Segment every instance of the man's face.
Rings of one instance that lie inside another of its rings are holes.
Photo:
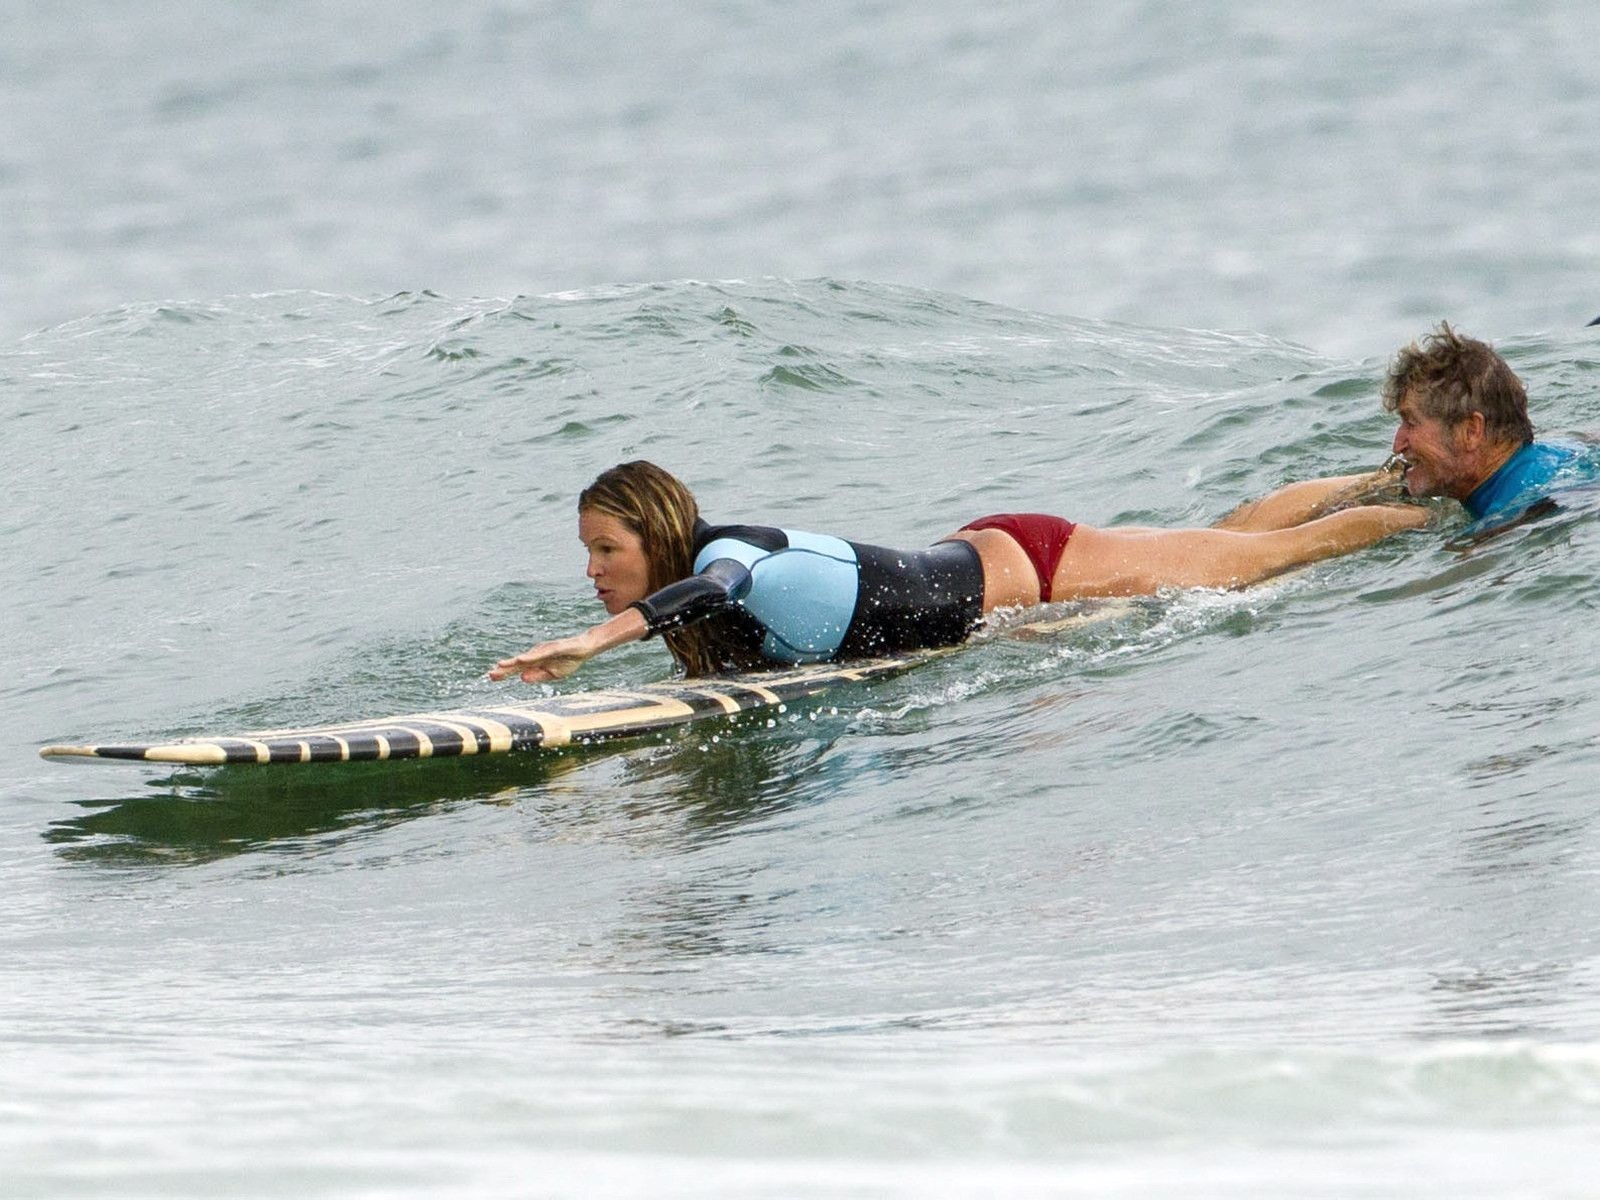
[[[1406,463],[1404,478],[1407,489],[1413,496],[1447,496],[1463,501],[1477,486],[1476,460],[1459,429],[1453,429],[1442,420],[1426,414],[1414,393],[1408,393],[1397,408],[1400,424],[1393,441],[1393,452],[1402,456]]]

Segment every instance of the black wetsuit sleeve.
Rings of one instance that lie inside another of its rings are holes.
[[[750,571],[734,559],[717,559],[698,574],[671,584],[644,599],[629,605],[641,613],[645,620],[647,637],[690,624],[727,610],[748,592],[751,582]]]

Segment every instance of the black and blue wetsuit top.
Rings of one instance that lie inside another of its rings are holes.
[[[1600,448],[1572,442],[1530,442],[1521,447],[1502,466],[1467,497],[1463,504],[1474,519],[1474,528],[1498,526],[1521,515],[1552,492],[1561,488],[1594,481],[1600,474]]]
[[[700,520],[695,526],[694,576],[670,585],[633,605],[645,618],[648,637],[710,617],[729,622],[747,648],[772,662],[794,664],[893,654],[911,649],[956,644],[966,639],[982,620],[982,564],[971,544],[961,541],[942,542],[924,551],[907,552],[856,543],[830,536],[764,526],[710,525]]]

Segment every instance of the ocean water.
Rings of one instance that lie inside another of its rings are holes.
[[[0,332],[16,334],[127,304],[308,288],[367,296],[410,290],[501,297],[670,279],[833,278],[905,283],[1043,312],[1160,326],[1258,331],[1355,357],[1383,354],[1443,316],[1493,337],[1575,328],[1600,312],[1600,151],[1593,136],[1600,12],[1578,0],[1441,0],[1440,4],[1211,2],[994,3],[823,0],[782,10],[757,0],[658,5],[566,0],[468,0],[446,7],[409,0],[242,0],[224,5],[168,0],[132,12],[103,0],[11,7],[0,54]]]
[[[1528,383],[1542,432],[1600,430],[1596,217],[1591,12],[1575,3],[1393,7],[928,5],[194,5],[71,4],[19,14],[2,45],[0,455],[8,502],[0,511],[0,1176],[6,1196],[1577,1196],[1591,1193],[1600,1135],[1600,896],[1597,496],[1475,546],[1453,541],[1463,517],[1241,593],[1173,592],[1044,639],[997,633],[908,675],[751,720],[546,757],[226,772],[43,763],[39,744],[331,720],[544,694],[482,679],[494,658],[592,620],[572,502],[599,468],[644,455],[680,473],[711,517],[790,524],[887,544],[923,545],[983,511],[1040,507],[1092,523],[1201,524],[1283,481],[1377,464],[1393,432],[1376,394],[1391,349],[1444,316],[1496,341]],[[665,653],[645,644],[597,660],[561,689],[664,678]]]

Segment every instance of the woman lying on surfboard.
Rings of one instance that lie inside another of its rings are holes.
[[[579,537],[588,552],[587,574],[610,618],[582,633],[542,644],[495,664],[489,677],[537,682],[565,678],[592,655],[659,633],[686,674],[885,655],[962,642],[993,609],[1059,601],[1151,594],[1165,587],[1233,588],[1249,585],[1296,566],[1367,547],[1394,533],[1426,524],[1428,509],[1390,504],[1362,505],[1394,480],[1384,471],[1291,484],[1203,529],[1096,528],[1041,514],[1001,514],[975,520],[924,551],[905,552],[768,526],[710,525],[700,519],[694,496],[678,479],[650,462],[634,461],[604,471],[579,497]]]

